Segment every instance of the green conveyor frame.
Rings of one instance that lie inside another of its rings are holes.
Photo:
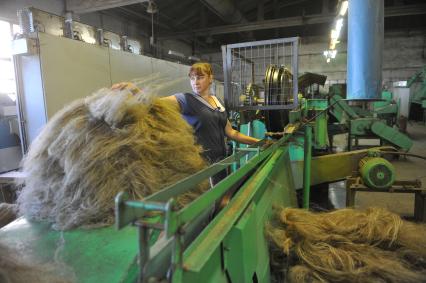
[[[201,232],[194,242],[185,248],[183,255],[185,271],[181,273],[175,272],[174,282],[228,282],[227,277],[233,278],[233,282],[251,282],[254,275],[261,282],[269,282],[269,261],[267,244],[264,235],[263,228],[272,210],[272,206],[297,206],[292,177],[288,146],[282,141],[262,151],[230,176],[193,202],[196,212],[182,209],[181,219],[193,223],[197,222],[197,216],[203,214],[209,206],[216,202],[212,199],[216,199],[237,186],[241,186],[229,203]],[[91,229],[77,229],[63,232],[52,230],[49,224],[33,222],[21,218],[0,229],[0,242],[14,250],[27,262],[38,264],[52,264],[53,272],[71,278],[76,282],[136,282],[139,271],[137,257],[139,240],[137,230],[130,226],[118,231],[113,226]],[[246,152],[240,152],[235,155],[150,197],[149,200],[165,200],[183,191],[188,183],[195,183],[240,159]],[[152,249],[158,248],[151,243]],[[164,261],[157,265],[163,265]],[[241,260],[243,254],[245,259]]]
[[[273,206],[296,207],[295,180],[303,175],[303,161],[291,162],[290,157],[291,146],[288,142],[289,134],[270,147],[261,151],[243,166],[183,209],[174,211],[169,220],[173,220],[165,234],[171,237],[161,237],[154,243],[155,237],[149,237],[151,265],[149,269],[153,276],[160,274],[164,276],[170,266],[174,266],[172,283],[189,282],[234,282],[270,282],[268,247],[263,228],[272,212]],[[119,232],[113,226],[94,229],[79,229],[63,232],[51,230],[48,224],[31,222],[22,218],[0,229],[0,243],[8,246],[19,253],[26,261],[39,264],[57,262],[57,274],[63,274],[77,282],[136,282],[139,274],[140,267],[137,260],[139,238],[137,228],[126,226],[140,217],[135,209],[131,208],[122,220]],[[366,155],[366,151],[358,151],[351,153],[343,153],[312,158],[312,167],[311,184],[340,180],[357,168],[359,159]],[[154,204],[151,208],[160,207],[195,183],[240,159],[244,152],[239,153],[151,196],[144,200]],[[209,215],[209,209],[223,194],[235,189],[235,185],[239,187],[231,201],[207,224],[199,221],[205,214]],[[181,248],[180,259],[170,255],[177,249],[173,245],[173,237],[186,229],[188,235],[193,229],[197,234],[193,238],[188,237]],[[180,265],[170,263],[177,258]],[[133,205],[138,206],[140,202],[133,201]]]

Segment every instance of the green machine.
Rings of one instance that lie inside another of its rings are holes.
[[[273,207],[298,207],[296,190],[303,189],[303,207],[309,208],[310,186],[343,180],[358,168],[361,159],[367,157],[367,150],[362,150],[315,156],[314,151],[321,151],[326,147],[327,125],[327,110],[333,107],[341,122],[350,121],[349,127],[353,131],[371,130],[381,126],[379,119],[372,119],[361,128],[354,122],[361,117],[345,107],[345,103],[316,99],[298,101],[297,80],[290,82],[288,73],[282,63],[266,68],[263,102],[259,99],[245,99],[240,106],[238,86],[234,100],[228,100],[230,106],[249,111],[263,110],[288,112],[289,124],[278,125],[283,128],[282,137],[269,147],[263,148],[262,143],[249,147],[236,149],[234,154],[219,162],[156,193],[141,200],[130,200],[124,192],[117,195],[115,201],[115,226],[87,229],[77,229],[63,232],[53,230],[48,223],[32,222],[21,218],[0,229],[0,244],[7,246],[25,261],[36,264],[51,264],[53,272],[74,282],[161,282],[188,283],[271,282],[269,250],[264,228],[273,212]],[[184,207],[177,207],[175,200],[179,197],[222,170],[234,167],[230,175]],[[241,73],[240,77],[256,83],[256,71],[254,58],[246,58],[240,48],[252,48],[244,45],[234,46],[239,52],[228,52],[224,58],[229,63],[247,64],[249,74]],[[273,44],[286,44],[282,51],[292,50],[292,70],[297,74],[297,58],[298,38],[292,38],[255,43],[267,50]],[[246,131],[253,133],[260,129],[265,130],[251,119]],[[226,69],[227,86],[232,89],[231,69]],[[403,142],[401,148],[410,147]]]
[[[341,124],[345,125],[349,133],[348,144],[348,149],[351,150],[352,144],[352,140],[364,137],[376,137],[384,141],[405,151],[407,151],[412,147],[413,143],[409,137],[399,131],[395,128],[388,125],[385,120],[379,118],[369,114],[362,114],[365,112],[357,111],[353,107],[349,106],[347,102],[338,95],[334,95],[330,97],[330,112],[337,120]]]
[[[79,229],[62,232],[52,230],[48,224],[31,222],[21,218],[0,229],[0,243],[9,247],[27,261],[40,264],[59,263],[56,272],[76,282],[133,282],[167,278],[172,282],[230,282],[270,282],[268,247],[264,235],[263,228],[272,211],[272,206],[297,206],[287,142],[290,136],[286,136],[265,150],[259,150],[257,154],[232,174],[184,208],[176,209],[173,200],[209,177],[230,166],[249,152],[241,151],[214,165],[141,201],[129,201],[124,194],[117,196],[116,203],[116,225],[120,231],[112,227],[93,229]],[[212,218],[212,210],[221,198],[229,192],[235,193],[229,203]],[[156,212],[159,216],[153,218],[151,212]],[[139,228],[125,227],[130,224]],[[159,231],[164,231],[160,238]]]
[[[250,151],[239,151],[227,158],[142,200],[129,200],[125,194],[119,194],[116,198],[116,227],[107,227],[92,229],[77,229],[63,232],[52,230],[49,224],[33,222],[21,218],[0,229],[0,243],[7,246],[25,260],[37,264],[53,264],[54,271],[60,276],[64,276],[74,282],[161,282],[165,281],[171,282],[271,282],[268,247],[264,229],[274,206],[297,207],[296,189],[304,187],[304,207],[309,206],[309,186],[343,179],[357,169],[361,159],[367,155],[366,150],[316,156],[310,156],[314,143],[310,129],[315,123],[300,124],[286,125],[284,136],[266,149],[251,147],[255,152],[254,156],[225,179],[183,208],[176,208],[174,199],[221,170],[233,166]],[[305,141],[302,159],[290,160],[291,150],[301,139]],[[217,204],[226,195],[232,196],[223,208],[217,210]]]
[[[412,94],[410,94],[410,98],[411,104],[415,104],[420,105],[423,110],[423,119],[426,123],[426,66],[423,67],[423,68],[410,78],[407,82],[407,87],[411,87],[417,82],[421,84],[414,90]]]

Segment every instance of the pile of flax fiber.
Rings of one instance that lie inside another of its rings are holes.
[[[184,121],[175,106],[164,100],[158,99],[146,92],[134,94],[127,89],[121,90],[102,89],[92,95],[74,102],[54,115],[33,143],[23,163],[23,170],[26,174],[22,190],[18,197],[19,212],[30,219],[51,222],[54,229],[63,230],[79,227],[95,227],[112,224],[114,215],[114,198],[120,190],[127,192],[132,199],[141,199],[204,168],[206,164],[201,155],[202,148],[196,144],[191,127]],[[178,199],[178,204],[183,205],[198,195],[206,186],[200,186]]]
[[[266,230],[270,244],[271,266],[272,272],[277,282],[417,282],[426,282],[426,226],[401,220],[399,216],[381,208],[372,208],[362,211],[351,209],[342,209],[331,212],[315,213],[300,209],[286,208],[275,212],[276,217],[267,225]]]

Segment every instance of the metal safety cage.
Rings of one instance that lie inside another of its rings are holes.
[[[242,43],[226,45],[222,46],[222,52],[224,76],[225,85],[224,90],[226,107],[230,110],[268,110],[291,109],[296,108],[298,103],[297,99],[298,91],[298,49],[299,37],[286,38]]]

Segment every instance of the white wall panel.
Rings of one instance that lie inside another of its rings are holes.
[[[116,50],[109,49],[110,55],[111,77],[112,83],[115,83],[124,81],[128,81],[142,78],[153,73],[152,60],[154,60],[150,57]]]
[[[55,113],[66,105],[75,100],[89,95],[100,88],[111,85],[108,48],[103,47],[61,37],[57,37],[42,33],[39,33],[40,45],[40,57],[46,108],[48,120]]]
[[[192,91],[190,85],[188,76],[189,66],[158,59],[153,59],[153,74],[160,74],[165,80],[163,83],[163,87],[160,92],[158,96],[166,96],[171,95],[175,93],[182,92],[188,92]]]

